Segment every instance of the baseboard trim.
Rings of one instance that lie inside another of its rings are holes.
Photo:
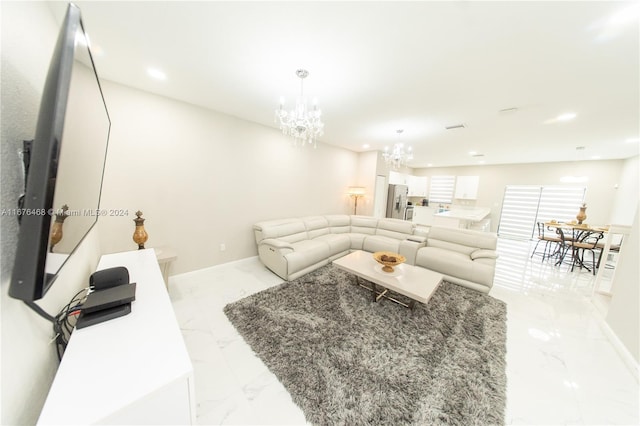
[[[257,255],[248,257],[237,259],[211,266],[181,273],[169,276],[170,280],[175,277],[179,278],[186,277],[207,270],[226,265],[250,260],[258,257]]]
[[[604,318],[598,316],[603,332],[614,347],[622,359],[623,362],[635,378],[636,382],[640,383],[640,365],[623,343],[611,328]]]

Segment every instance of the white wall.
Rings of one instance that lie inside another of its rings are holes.
[[[598,161],[563,162],[504,165],[469,166],[465,167],[430,168],[415,169],[414,174],[419,176],[452,175],[460,176],[469,175],[475,175],[480,176],[478,196],[474,206],[491,208],[491,230],[495,232],[499,222],[505,187],[509,185],[557,185],[580,186],[584,184],[562,184],[560,178],[566,176],[585,176],[589,179],[586,185],[587,191],[585,200],[587,204],[587,223],[599,224],[603,225],[612,223],[613,206],[617,196],[616,185],[620,188],[626,188],[633,184],[622,182],[623,178],[630,179],[634,165],[630,163],[628,172],[623,176],[621,171],[628,160],[604,160]],[[632,202],[637,204],[638,194],[637,189],[635,193],[627,198],[626,205]],[[633,217],[618,216],[618,220],[628,222],[619,224],[630,225]],[[637,177],[637,159],[635,165],[635,172]],[[576,206],[576,215],[579,210]]]
[[[634,358],[636,363],[640,363],[640,297],[639,286],[640,268],[637,263],[640,258],[638,243],[640,235],[640,226],[638,217],[639,207],[638,203],[639,185],[640,184],[638,166],[640,157],[637,156],[624,161],[612,210],[610,223],[617,224],[632,225],[631,233],[624,242],[617,265],[612,287],[614,291],[607,314],[606,321],[617,336]]]
[[[612,286],[615,290],[609,306],[606,321],[634,358],[636,363],[640,363],[640,309],[639,272],[638,259],[640,259],[639,243],[640,227],[638,209],[636,209],[631,232],[625,241],[617,264],[615,277]]]
[[[634,215],[638,207],[638,194],[640,194],[639,160],[640,156],[637,156],[624,160],[617,187],[615,190],[615,199],[613,205],[609,223],[613,224],[630,225],[633,223]]]
[[[39,103],[47,70],[59,29],[51,14],[46,2],[1,2],[2,53],[1,72],[2,97],[1,170],[2,192],[2,207],[11,208],[16,206],[17,200],[23,189],[22,166],[17,154],[22,145],[22,140],[34,138]],[[5,424],[35,424],[56,371],[58,363],[54,345],[49,343],[53,336],[52,325],[27,308],[22,302],[8,297],[7,293],[14,260],[18,229],[16,217],[2,216],[0,221],[1,229],[1,281],[0,288],[1,310],[1,382],[0,423]],[[81,288],[87,284],[90,273],[95,270],[99,255],[99,240],[95,227],[62,271],[48,294],[39,303],[49,314],[55,314]]]
[[[358,205],[357,214],[372,216],[374,211],[375,190],[377,161],[377,152],[366,152],[358,154],[358,168],[357,179],[352,186],[361,186],[365,188],[365,195],[358,200]],[[350,213],[353,213],[353,198],[352,200]]]
[[[170,246],[178,250],[178,258],[172,268],[172,273],[182,273],[258,254],[251,226],[258,221],[319,214],[350,213],[352,206],[346,188],[357,183],[358,154],[323,144],[313,147],[293,147],[290,139],[277,130],[191,105],[144,92],[105,80],[103,84],[104,97],[112,120],[112,125],[101,207],[111,209],[128,209],[129,217],[105,217],[101,224],[101,240],[104,253],[136,249],[132,240],[134,211],[141,209],[146,219],[145,228],[149,235],[146,247]],[[226,244],[226,252],[219,251],[222,243]]]

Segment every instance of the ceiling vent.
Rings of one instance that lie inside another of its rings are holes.
[[[472,157],[477,157],[475,158],[480,157],[484,157],[484,154],[478,153],[477,154],[473,154]]]
[[[445,128],[446,130],[450,130],[455,129],[465,128],[467,126],[464,124],[455,124],[457,125],[447,126]]]

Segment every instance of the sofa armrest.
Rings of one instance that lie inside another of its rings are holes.
[[[406,262],[411,265],[415,265],[415,262],[418,250],[426,245],[426,241],[419,241],[416,237],[412,236],[400,242],[399,249],[399,253],[406,258]]]
[[[499,258],[497,252],[493,250],[483,249],[478,249],[469,254],[472,260],[474,260],[482,258],[495,259]]]
[[[260,242],[260,245],[265,245],[270,246],[276,249],[288,249],[293,250],[294,248],[291,244],[285,241],[280,240],[271,238],[267,239],[265,239]]]

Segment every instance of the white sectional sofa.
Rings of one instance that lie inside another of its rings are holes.
[[[492,287],[497,255],[495,251],[497,239],[496,234],[450,228],[432,227],[428,233],[410,222],[396,219],[379,219],[368,216],[348,215],[326,215],[265,221],[254,224],[254,233],[261,261],[272,271],[285,280],[293,280],[355,250],[364,250],[372,253],[378,251],[392,251],[405,256],[408,264],[424,267],[443,274],[447,280],[485,293]]]

